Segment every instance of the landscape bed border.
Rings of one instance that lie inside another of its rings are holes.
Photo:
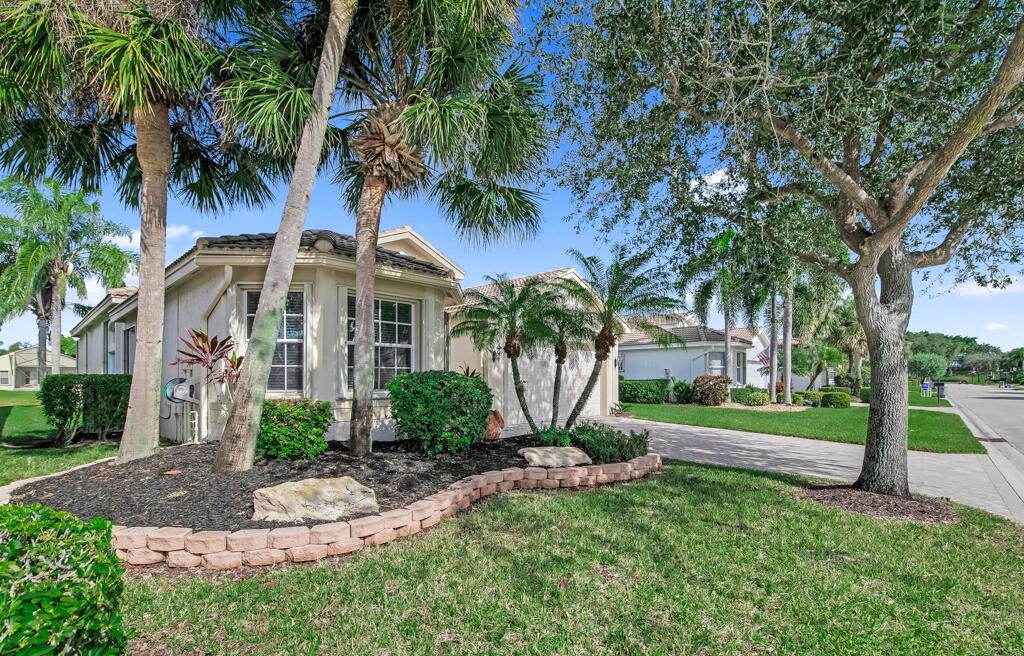
[[[287,562],[314,562],[327,557],[351,554],[370,546],[379,546],[420,532],[470,507],[473,502],[497,493],[518,489],[527,491],[582,488],[640,479],[663,468],[660,454],[651,453],[625,462],[573,467],[514,467],[468,476],[435,493],[400,508],[350,520],[307,526],[288,526],[271,529],[244,529],[236,531],[206,530],[195,531],[185,527],[130,527],[115,525],[112,531],[112,543],[120,560],[134,566],[164,565],[177,569],[199,568],[217,570],[271,566]]]

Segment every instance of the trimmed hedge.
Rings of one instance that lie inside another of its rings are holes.
[[[747,395],[744,404],[748,406],[764,406],[769,405],[770,399],[766,391],[755,391]]]
[[[674,399],[678,403],[693,403],[694,399],[694,387],[692,383],[684,380],[679,380],[674,383],[672,391]]]
[[[843,386],[834,385],[830,386],[823,386],[817,390],[823,393],[834,392],[840,392],[850,394],[851,392],[850,388]]]
[[[795,391],[791,393],[792,404],[795,406],[800,406],[804,405],[805,397],[805,392],[797,392]],[[784,394],[780,392],[776,398],[776,403],[784,403]]]
[[[330,401],[296,400],[268,401],[264,403],[256,445],[255,456],[257,460],[289,461],[306,460],[314,458],[327,450],[326,432],[334,420]]]
[[[766,397],[768,393],[766,388],[759,388],[750,385],[740,388],[732,388],[730,391],[731,398],[733,402],[748,405],[747,400],[750,394],[757,392],[763,392]]]
[[[666,378],[658,379],[630,380],[619,379],[619,398],[620,402],[652,404],[666,403],[668,400],[671,380]]]
[[[624,462],[636,457],[646,455],[648,451],[649,435],[647,431],[637,432],[631,431],[628,435],[611,427],[594,424],[581,424],[572,431],[572,445],[584,451],[590,457],[594,464],[600,464]]]
[[[42,379],[39,393],[44,415],[49,423],[57,429],[56,441],[63,445],[70,443],[79,432],[94,434],[104,439],[112,433],[120,433],[123,429],[126,416],[132,376],[125,374],[50,374]]]
[[[455,372],[435,370],[400,374],[389,380],[386,385],[390,395],[391,413],[396,425],[396,436],[410,440],[425,453],[457,452],[484,438],[493,400],[492,394],[486,383],[479,378]]]
[[[702,405],[709,406],[719,406],[726,402],[729,398],[729,387],[731,380],[730,376],[720,375],[702,375],[694,378],[694,401]]]
[[[805,401],[810,405],[814,407],[819,407],[823,393],[819,391],[807,390],[802,393]]]
[[[39,505],[10,505],[0,507],[0,613],[0,651],[4,654],[72,654],[111,656],[124,653],[128,638],[119,609],[120,599],[124,589],[123,569],[111,543],[111,523],[99,517],[86,522],[70,514]]]
[[[850,408],[851,398],[848,392],[844,392],[836,391],[834,392],[824,392],[820,401],[820,407],[827,408]]]

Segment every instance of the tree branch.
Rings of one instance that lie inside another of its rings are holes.
[[[940,244],[928,250],[908,253],[914,268],[924,268],[946,264],[952,257],[958,247],[969,231],[973,223],[973,217],[962,216],[952,226],[946,236]]]

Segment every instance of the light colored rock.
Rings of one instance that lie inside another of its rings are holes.
[[[304,546],[294,547],[287,550],[288,559],[293,562],[307,562],[322,559],[328,555],[328,550],[326,545],[322,544],[309,544]]]
[[[379,546],[393,541],[397,536],[395,529],[387,528],[364,538],[364,544],[368,546]]]
[[[202,555],[203,567],[207,569],[220,570],[239,568],[242,564],[242,553],[238,552],[223,551],[221,552]]]
[[[309,528],[304,526],[296,527],[282,527],[271,530],[267,542],[269,548],[285,549],[309,544],[310,534]]]
[[[393,510],[380,513],[381,516],[385,518],[385,528],[392,528],[396,529],[411,524],[413,515],[412,511],[403,508]]]
[[[333,556],[350,554],[358,551],[363,548],[363,540],[356,538],[348,538],[331,544],[327,545],[328,555]]]
[[[184,550],[168,552],[166,556],[166,560],[168,567],[177,568],[188,568],[197,567],[202,564],[202,557]]]
[[[369,516],[355,519],[350,522],[350,532],[352,537],[359,538],[365,537],[373,534],[385,529],[386,521],[381,515],[371,515]]]
[[[308,479],[287,482],[271,487],[258,489],[253,493],[254,505],[253,521],[294,522],[309,520],[331,521],[378,511],[379,507],[373,490],[346,476],[338,478]]]
[[[241,552],[248,551],[259,551],[267,548],[270,529],[243,529],[229,534],[226,539],[226,545],[228,550]]]
[[[525,458],[530,466],[543,467],[569,467],[581,465],[589,465],[593,463],[586,453],[576,447],[528,447],[518,451],[519,455]]]
[[[146,548],[136,548],[127,550],[126,554],[125,561],[133,565],[147,565],[159,563],[164,560],[165,554],[162,552],[153,550]]]
[[[412,517],[413,521],[419,521],[435,512],[434,504],[429,501],[420,500],[409,504],[406,508],[412,511]]]
[[[286,550],[266,548],[242,552],[243,563],[248,566],[268,566],[283,563],[288,559]]]
[[[346,522],[334,522],[336,523],[324,524],[315,526],[310,529],[310,542],[313,544],[327,544],[339,541],[350,537],[350,525]]]
[[[113,544],[116,549],[126,550],[143,548],[147,548],[148,535],[159,527],[134,527],[126,528],[122,527],[121,529],[112,531],[112,540]]]
[[[166,552],[185,549],[185,538],[192,533],[192,528],[174,527],[163,527],[149,533],[148,535],[147,542],[149,549]]]
[[[185,537],[185,548],[189,553],[200,555],[224,551],[227,549],[226,542],[226,538],[230,533],[227,531],[201,531]]]

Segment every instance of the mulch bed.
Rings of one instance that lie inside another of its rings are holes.
[[[903,498],[863,491],[847,486],[836,486],[808,486],[799,490],[802,497],[836,508],[854,512],[873,518],[910,520],[926,523],[944,523],[956,521],[956,513],[948,504],[938,499],[918,496]]]
[[[340,443],[332,442],[329,450],[311,461],[259,463],[245,473],[215,475],[211,468],[216,448],[214,443],[165,448],[153,456],[121,465],[107,463],[81,469],[21,487],[11,496],[14,503],[41,503],[86,518],[101,516],[126,526],[184,526],[196,529],[231,530],[280,526],[285,524],[252,521],[254,490],[300,479],[350,476],[375,491],[381,511],[398,508],[436,492],[469,475],[497,469],[526,466],[526,462],[516,451],[536,444],[531,435],[476,444],[464,453],[430,456],[410,451],[401,443],[374,443],[374,453],[364,458],[352,458]]]

